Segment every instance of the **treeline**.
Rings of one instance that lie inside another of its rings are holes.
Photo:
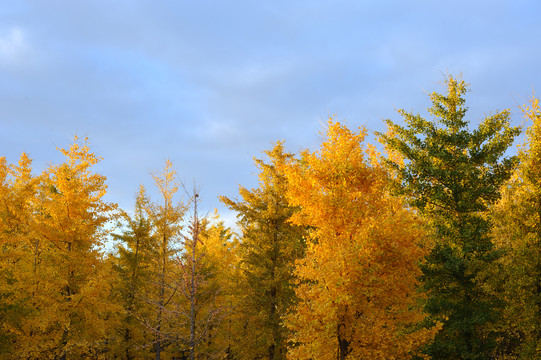
[[[366,129],[352,130],[330,118],[318,150],[290,154],[279,141],[256,162],[260,184],[254,189],[239,188],[239,197],[220,197],[221,202],[238,214],[239,235],[226,227],[217,214],[204,217],[198,212],[199,192],[179,185],[173,165],[167,161],[162,172],[152,174],[157,195],[152,199],[142,185],[129,212],[103,200],[106,190],[105,177],[91,170],[101,159],[92,153],[85,139],[61,150],[67,160],[34,175],[29,157],[23,153],[17,165],[0,160],[0,359],[232,359],[313,359],[541,359],[541,111],[536,97],[521,111],[531,122],[516,156],[505,156],[522,129],[511,126],[509,110],[490,114],[471,130],[467,121],[465,99],[468,87],[460,78],[447,77],[445,93],[431,93],[430,119],[402,110],[403,126],[387,120],[388,132],[377,134],[385,153],[365,142]],[[105,243],[113,237],[118,245],[113,252],[103,251]]]

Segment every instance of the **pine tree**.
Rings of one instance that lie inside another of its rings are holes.
[[[407,126],[401,126],[388,120],[389,134],[381,135],[381,140],[388,148],[401,154],[406,162],[402,164],[389,160],[389,164],[399,177],[399,191],[410,197],[410,203],[428,220],[435,244],[424,265],[422,278],[424,287],[430,294],[426,308],[434,320],[444,320],[444,326],[426,352],[436,359],[489,359],[495,347],[495,335],[486,330],[498,318],[500,305],[498,300],[484,289],[481,277],[483,272],[498,256],[490,236],[491,221],[487,214],[487,206],[498,200],[500,187],[511,175],[517,161],[515,157],[503,158],[504,153],[521,130],[509,124],[509,111],[505,110],[485,117],[474,131],[469,131],[464,97],[468,86],[460,79],[450,77],[446,79],[447,94],[431,93],[432,107],[428,110],[435,118],[429,121],[419,115],[399,110]]]

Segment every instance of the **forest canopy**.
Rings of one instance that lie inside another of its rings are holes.
[[[322,131],[319,147],[290,154],[281,140],[254,160],[258,178],[257,188],[239,187],[238,195],[225,194],[218,199],[238,215],[237,229],[228,228],[217,213],[205,217],[200,212],[200,190],[180,184],[174,164],[166,160],[163,170],[152,174],[152,193],[142,184],[135,197],[133,208],[123,209],[104,200],[108,179],[94,170],[101,159],[92,151],[88,139],[75,138],[71,147],[58,149],[65,160],[36,173],[29,155],[24,153],[14,165],[0,156],[0,359],[178,359],[319,359],[541,359],[541,109],[535,96],[520,110],[527,119],[524,142],[513,157],[509,150],[523,129],[512,125],[510,110],[491,113],[475,124],[468,120],[466,97],[469,87],[460,77],[447,76],[444,91],[429,93],[428,117],[400,109],[401,121],[386,120],[387,132],[377,133],[377,144],[367,143],[368,128],[351,129],[331,117]],[[113,238],[116,245],[111,252],[103,248]]]

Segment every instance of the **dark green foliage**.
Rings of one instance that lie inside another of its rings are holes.
[[[388,120],[389,132],[385,135],[379,134],[383,143],[391,150],[403,155],[404,163],[386,161],[398,174],[397,191],[409,195],[411,205],[427,218],[434,241],[434,246],[422,267],[423,273],[422,279],[424,288],[430,294],[425,308],[434,320],[443,320],[444,326],[426,352],[434,359],[489,359],[495,347],[495,335],[489,330],[490,324],[496,320],[500,306],[496,298],[486,292],[480,281],[483,270],[499,256],[488,234],[492,223],[486,215],[488,205],[499,199],[499,188],[510,176],[517,163],[517,157],[501,158],[520,132],[519,128],[510,126],[508,110],[487,116],[474,131],[468,129],[464,96],[468,86],[461,80],[450,77],[446,80],[447,94],[431,93],[432,106],[429,110],[434,120],[428,120],[400,109],[407,126],[403,127]]]

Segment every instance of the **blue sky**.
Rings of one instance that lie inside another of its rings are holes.
[[[92,149],[104,159],[96,170],[108,177],[109,192],[106,199],[130,210],[140,183],[152,188],[149,172],[162,169],[165,158],[172,159],[182,181],[199,183],[205,210],[217,208],[231,224],[233,216],[218,202],[217,195],[238,196],[238,185],[252,187],[257,185],[252,156],[258,157],[277,140],[285,140],[287,148],[294,152],[317,146],[320,129],[331,113],[354,129],[362,124],[372,131],[383,130],[383,118],[401,121],[395,110],[401,108],[423,113],[428,105],[427,91],[441,90],[443,74],[462,74],[472,90],[468,97],[472,125],[489,112],[511,108],[515,125],[523,121],[516,105],[524,103],[534,89],[541,93],[541,1],[466,1],[318,1],[108,1],[0,0],[0,155],[15,163],[23,150],[32,156],[37,173],[49,163],[63,161],[55,147],[68,147],[74,134],[90,138]]]

